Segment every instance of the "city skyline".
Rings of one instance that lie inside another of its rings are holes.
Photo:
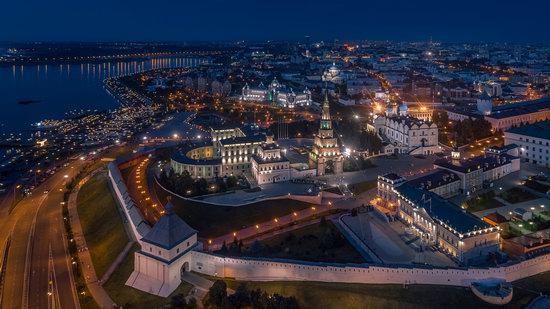
[[[155,308],[175,309],[444,308],[550,308],[550,43],[546,16],[550,3],[495,1],[317,1],[128,1],[27,0],[4,3],[0,28],[0,210],[0,309]]]
[[[0,27],[5,30],[0,34],[0,41],[172,41],[301,40],[308,34],[315,41],[339,39],[341,41],[366,39],[370,40],[423,41],[466,42],[548,42],[544,21],[544,15],[550,7],[549,3],[530,3],[519,5],[512,1],[463,1],[449,7],[435,1],[394,1],[390,7],[381,2],[345,1],[339,2],[337,7],[329,1],[309,1],[293,2],[285,0],[274,3],[243,1],[237,3],[222,1],[180,3],[161,1],[152,5],[144,1],[100,1],[92,3],[75,3],[68,1],[59,1],[55,3],[31,0],[24,3],[14,2],[4,4],[5,11],[12,12],[0,21]]]

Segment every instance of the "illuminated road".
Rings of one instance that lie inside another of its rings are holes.
[[[49,308],[48,301],[51,296],[56,304],[62,308],[79,308],[70,271],[64,238],[64,233],[61,202],[63,201],[63,193],[58,189],[64,189],[67,180],[64,175],[71,177],[76,174],[83,162],[77,161],[55,174],[34,190],[33,195],[22,200],[8,217],[0,219],[0,244],[3,245],[8,236],[12,235],[11,245],[8,254],[5,284],[2,299],[2,308]],[[49,277],[53,279],[51,288]],[[48,194],[44,194],[45,190],[49,190]],[[50,297],[48,291],[53,293]]]

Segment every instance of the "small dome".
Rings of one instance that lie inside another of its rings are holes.
[[[399,111],[402,112],[407,112],[408,110],[408,106],[404,103],[402,103],[399,107]]]

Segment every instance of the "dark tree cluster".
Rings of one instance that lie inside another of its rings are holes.
[[[221,280],[217,280],[209,290],[208,294],[204,301],[204,307],[214,309],[238,309],[242,308],[265,309],[298,309],[299,307],[297,300],[293,297],[287,297],[277,294],[271,295],[259,289],[254,290],[250,289],[244,282],[240,284],[232,295],[228,295],[227,290],[227,286],[225,282]]]
[[[242,241],[235,238],[229,245],[224,242],[218,253],[223,255],[232,256],[239,256],[262,257],[277,256],[283,253],[298,259],[331,259],[336,257],[331,251],[344,247],[348,242],[344,237],[333,225],[328,223],[325,217],[322,216],[319,225],[321,229],[321,233],[317,234],[296,235],[290,231],[281,243],[268,245],[259,240],[255,240],[249,247],[245,247]],[[318,250],[319,254],[315,253],[315,248],[311,246],[316,246]],[[299,252],[291,248],[300,248]]]
[[[492,135],[491,128],[491,124],[487,121],[481,118],[475,119],[468,118],[463,121],[457,121],[454,126],[454,131],[457,135],[456,140],[458,145],[463,145],[471,143],[483,138],[489,137]]]
[[[187,171],[177,175],[172,169],[167,173],[163,169],[158,179],[161,185],[174,193],[185,196],[196,196],[218,192],[225,192],[229,190],[238,188],[238,178],[234,176],[224,177],[225,178],[216,177],[210,184],[206,179],[202,178],[194,180]]]
[[[195,309],[199,307],[195,298],[191,298],[188,300],[185,299],[185,295],[183,295],[182,293],[172,296],[171,301],[169,308],[174,309]]]
[[[435,111],[432,117],[432,121],[438,126],[439,132],[439,141],[444,144],[448,145],[456,140],[457,146],[465,145],[476,141],[477,140],[489,137],[493,134],[490,123],[484,119],[480,118],[473,119],[469,118],[462,121],[459,121],[449,124],[449,119],[446,112]]]
[[[352,157],[344,159],[343,166],[344,172],[348,172],[367,169],[371,168],[376,166],[368,159],[363,158],[365,157],[360,156],[357,158],[352,158]]]
[[[372,154],[380,152],[381,151],[383,146],[381,140],[376,133],[368,131],[362,131],[359,137],[359,144],[358,149],[370,151],[368,152]]]

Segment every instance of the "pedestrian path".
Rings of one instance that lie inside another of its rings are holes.
[[[86,284],[92,296],[100,308],[112,308],[114,303],[97,278],[96,272],[82,231],[82,227],[79,219],[76,202],[78,193],[83,184],[84,184],[90,179],[92,175],[89,175],[81,181],[71,193],[68,200],[68,209],[70,221],[72,229],[78,250],[78,255],[81,265],[81,267]]]

